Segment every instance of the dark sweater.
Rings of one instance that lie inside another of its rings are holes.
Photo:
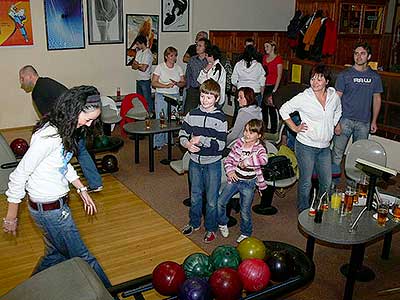
[[[41,116],[48,114],[58,97],[68,90],[65,86],[58,82],[50,78],[46,77],[39,77],[32,92],[32,99],[36,106]]]

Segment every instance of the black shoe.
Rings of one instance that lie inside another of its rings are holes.
[[[94,193],[99,192],[103,190],[103,186],[101,184],[101,186],[94,188],[89,187],[88,189],[88,193]]]

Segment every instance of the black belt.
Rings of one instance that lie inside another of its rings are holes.
[[[35,210],[39,210],[39,206],[41,206],[43,211],[47,211],[61,208],[62,203],[67,204],[69,200],[69,196],[68,195],[64,195],[66,196],[61,197],[57,200],[53,202],[43,203],[39,203],[39,204],[28,199],[29,206],[33,209]]]

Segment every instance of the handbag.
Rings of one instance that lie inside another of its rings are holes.
[[[263,168],[263,175],[265,180],[268,181],[274,181],[278,180],[287,179],[295,176],[295,174],[294,170],[292,166],[291,160],[287,157],[283,155],[277,155],[275,156],[269,157],[268,162]]]

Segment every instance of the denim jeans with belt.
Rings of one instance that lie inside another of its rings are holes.
[[[199,164],[190,159],[189,166],[189,173],[191,184],[191,205],[189,213],[190,220],[189,224],[196,228],[200,227],[201,223],[203,199],[203,193],[205,193],[207,202],[206,207],[206,212],[204,224],[206,231],[215,232],[217,229],[217,202],[221,181],[221,160],[210,164]]]
[[[153,112],[154,110],[154,102],[151,93],[151,81],[150,79],[148,80],[137,80],[136,83],[136,92],[139,94],[143,95],[147,102],[148,106],[148,110],[149,112]]]
[[[348,142],[351,136],[353,143],[359,140],[364,139],[368,139],[370,128],[370,122],[364,122],[342,118],[340,122],[341,129],[342,131],[340,135],[334,137],[333,141],[332,156],[332,167],[334,173],[341,173],[341,162]]]
[[[102,179],[93,160],[88,151],[86,147],[86,142],[85,138],[81,138],[78,142],[77,154],[77,158],[82,170],[83,174],[87,181],[90,188],[95,189],[101,186],[102,186]]]
[[[230,199],[238,192],[240,193],[240,231],[242,235],[251,236],[253,227],[252,226],[252,213],[251,208],[254,196],[255,189],[256,185],[256,178],[248,180],[239,180],[236,182],[231,182],[227,183],[223,190],[218,199],[218,225],[227,225],[229,220],[226,214],[226,207]]]
[[[106,288],[112,285],[97,260],[89,251],[81,238],[78,230],[72,217],[71,210],[67,204],[63,204],[60,198],[60,208],[51,210],[43,211],[41,206],[38,202],[38,210],[33,209],[28,205],[31,217],[42,232],[45,245],[45,254],[41,259],[34,270],[33,275],[52,266],[74,257],[80,257],[86,261],[94,270],[101,280]]]
[[[319,191],[326,191],[330,188],[332,175],[331,166],[331,152],[329,147],[323,148],[318,148],[305,145],[296,140],[295,147],[296,158],[297,158],[300,175],[298,185],[298,192],[297,207],[299,213],[310,207],[310,193],[312,185],[312,180],[313,170],[315,170],[318,175],[319,185]]]

